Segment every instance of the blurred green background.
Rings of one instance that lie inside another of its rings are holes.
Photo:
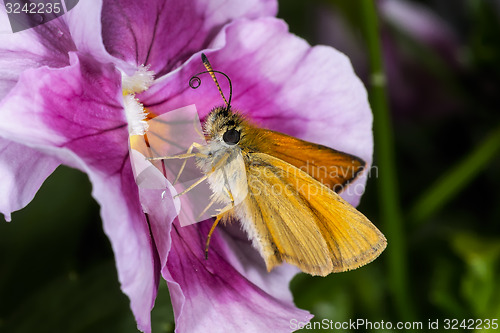
[[[299,275],[291,283],[297,306],[312,311],[317,322],[325,318],[341,323],[359,318],[376,322],[421,321],[426,328],[428,320],[463,319],[500,319],[500,72],[500,1],[476,0],[376,1],[378,15],[374,15],[373,1],[317,1],[281,0],[279,14],[290,26],[290,30],[314,44],[330,44],[350,56],[356,73],[364,80],[369,91],[375,119],[375,164],[379,169],[379,177],[370,179],[359,209],[377,225],[388,238],[388,248],[375,262],[357,270],[321,278]],[[120,292],[111,248],[102,230],[98,206],[90,195],[91,187],[86,176],[76,170],[60,167],[44,184],[30,206],[13,214],[12,223],[0,222],[0,332],[136,332],[135,323],[128,306],[128,299]],[[167,287],[162,282],[153,315],[153,332],[171,332],[175,328]],[[386,85],[378,73],[383,61],[386,73]],[[458,331],[469,331],[458,326]]]

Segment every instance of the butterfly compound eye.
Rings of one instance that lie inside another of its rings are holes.
[[[238,143],[240,139],[240,132],[234,129],[229,129],[231,130],[227,130],[223,135],[223,138],[224,142],[230,145],[234,145]]]

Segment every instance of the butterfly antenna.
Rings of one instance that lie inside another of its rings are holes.
[[[205,73],[209,73],[216,85],[220,94],[224,101],[226,105],[226,109],[229,110],[232,97],[232,83],[229,77],[225,73],[218,71],[214,71],[206,55],[202,53],[201,56],[202,61],[207,71],[199,73],[191,77],[189,83],[190,87],[194,89],[198,88],[201,84],[201,80],[198,76]],[[229,96],[229,100],[226,100],[221,88],[215,75],[217,73],[224,75],[227,79],[229,84],[230,92]]]
[[[227,107],[228,105],[228,103],[224,95],[216,77],[211,65],[208,59],[205,54],[202,53],[201,56],[202,61],[209,74],[210,74],[218,89],[220,94],[222,97]]]

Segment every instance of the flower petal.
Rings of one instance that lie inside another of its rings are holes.
[[[1,135],[44,152],[67,164],[78,168],[87,173],[93,185],[93,195],[102,207],[101,213],[105,231],[110,239],[115,255],[119,278],[122,289],[130,298],[132,308],[140,329],[146,332],[150,332],[150,314],[156,295],[159,274],[158,257],[151,240],[149,228],[141,207],[128,156],[128,132],[123,107],[120,83],[121,77],[112,64],[100,64],[87,56],[71,54],[71,65],[62,69],[52,69],[45,67],[24,72],[16,86],[0,105],[0,114],[3,120],[0,125]]]
[[[313,317],[307,312],[296,308],[291,300],[282,300],[269,295],[244,277],[232,266],[227,257],[228,251],[224,251],[224,246],[217,236],[212,239],[208,261],[204,259],[203,246],[210,227],[209,221],[186,227],[180,227],[178,223],[174,222],[172,232],[172,247],[168,258],[167,267],[163,269],[163,274],[169,285],[176,318],[176,331],[180,333],[185,332],[226,332],[230,331],[245,332],[291,332],[291,320],[295,319],[301,322],[307,322]]]
[[[217,231],[224,240],[221,245],[229,263],[243,276],[269,295],[286,302],[293,302],[293,297],[288,285],[292,279],[300,270],[296,267],[285,263],[275,268],[270,272],[268,272],[264,261],[261,255],[257,252],[240,226],[236,224],[232,224],[221,227]]]
[[[101,16],[102,0],[97,0],[80,1],[77,6],[66,14],[49,22],[30,29],[15,33],[6,33],[0,34],[0,100],[13,88],[23,70],[45,66],[57,68],[69,65],[69,52],[78,50],[82,53],[92,54],[93,58],[105,63],[110,62],[117,64],[122,70],[132,72],[131,68],[124,62],[109,55],[103,45],[101,34]],[[9,22],[4,7],[0,11],[0,21]]]
[[[233,85],[232,106],[262,126],[313,142],[319,143],[360,157],[371,165],[373,149],[372,124],[372,115],[364,86],[355,74],[347,57],[332,48],[323,46],[310,47],[304,40],[288,33],[286,24],[279,20],[271,18],[263,18],[253,21],[239,21],[229,25],[217,36],[206,53],[214,69],[224,72],[231,78]],[[192,75],[203,70],[198,53],[177,71],[159,82],[139,97],[146,107],[158,115],[194,103],[203,118],[213,107],[222,104],[221,98],[211,86],[210,78],[205,78],[204,84],[196,90],[190,89],[187,83]],[[359,179],[348,187],[341,195],[356,206],[363,191],[367,175],[366,171]],[[227,95],[228,87],[225,79],[220,79],[222,89]]]
[[[88,53],[95,59],[103,63],[113,63],[122,70],[130,74],[137,70],[137,66],[131,66],[120,59],[114,57],[109,54],[103,44],[103,28],[101,22],[101,15],[103,4],[103,0],[89,0],[85,1],[79,1],[76,6],[63,16],[74,43],[80,53]]]
[[[33,198],[44,181],[56,168],[59,164],[56,159],[20,144],[3,139],[0,139],[0,173],[2,176],[2,180],[0,188],[0,212],[4,214],[6,220],[10,222],[10,213],[20,209],[27,205]]]
[[[15,88],[0,104],[0,114],[3,120],[0,125],[1,135],[11,140],[35,147],[50,147],[65,148],[77,154],[92,166],[110,174],[115,173],[121,169],[128,152],[128,131],[122,104],[121,77],[111,64],[103,65],[86,56],[77,55],[72,53],[71,66],[56,70],[45,67],[24,72]]]
[[[149,65],[160,76],[170,72],[181,64],[195,52],[207,46],[207,41],[211,40],[224,24],[236,18],[244,17],[253,18],[261,16],[275,15],[277,10],[277,2],[273,0],[219,0],[207,1],[203,0],[175,1],[156,0],[148,2],[146,6],[143,2],[107,0],[103,5],[102,23],[104,43],[109,53],[134,65]]]
[[[20,73],[29,68],[36,68],[41,66],[60,67],[67,65],[69,63],[68,52],[76,50],[67,29],[60,18],[46,24],[16,33],[10,33],[0,34],[0,100],[13,88],[19,77]],[[0,19],[8,21],[4,7],[0,12]]]
[[[307,312],[296,309],[293,305],[292,296],[288,288],[288,284],[298,270],[288,265],[283,265],[268,273],[264,262],[239,228],[219,228],[213,236],[210,258],[222,253],[224,266],[212,261],[214,274],[221,270],[225,272],[232,271],[234,275],[229,279],[226,275],[221,276],[223,289],[219,286],[215,286],[201,271],[205,269],[193,267],[183,250],[182,259],[171,259],[179,257],[179,242],[181,247],[191,247],[188,256],[198,257],[203,255],[203,246],[208,229],[201,229],[196,225],[184,228],[180,227],[177,219],[173,227],[174,233],[171,232],[176,210],[171,196],[164,193],[165,189],[140,188],[140,196],[143,209],[147,214],[151,229],[159,255],[163,273],[168,282],[176,314],[177,332],[185,331],[189,332],[205,329],[222,320],[225,324],[224,329],[239,325],[250,316],[258,317],[258,325],[249,325],[248,332],[257,331],[272,321],[279,332],[289,330],[289,319],[300,318],[305,322],[311,317]],[[208,298],[211,302],[213,311],[219,313],[235,312],[227,315],[232,318],[232,323],[228,325],[227,318],[209,314],[199,328],[192,326],[192,317],[198,317]],[[212,293],[233,298],[244,297],[248,298],[248,303],[240,308],[222,299],[214,299]],[[240,279],[240,286],[247,286],[246,296],[244,288],[234,288],[230,284]],[[202,267],[208,263],[198,258],[191,258]],[[200,288],[205,289],[205,295],[200,295],[195,289]],[[279,312],[283,317],[276,321],[273,314]],[[226,242],[220,242],[220,233],[224,236]],[[201,284],[197,286],[190,283],[191,279]],[[171,266],[172,260],[176,260],[178,264]],[[191,237],[191,233],[195,233],[197,238]],[[194,293],[196,299],[191,299]]]
[[[130,164],[126,162],[120,174],[110,177],[88,170],[89,177],[93,185],[93,195],[101,207],[101,214],[105,232],[109,238],[113,249],[122,291],[129,297],[131,309],[135,316],[138,328],[144,332],[151,332],[151,321],[150,314],[154,304],[158,287],[160,266],[155,247],[151,238],[148,224],[139,201],[137,186],[134,181]]]
[[[288,287],[290,281],[298,271],[295,267],[283,265],[268,273],[264,261],[251,244],[238,226],[219,227],[213,235],[210,251],[209,261],[202,260],[203,246],[208,232],[209,222],[185,227],[180,227],[178,220],[172,225],[175,215],[174,202],[170,195],[165,195],[165,189],[156,189],[145,187],[140,188],[141,203],[147,215],[160,259],[163,275],[168,282],[176,317],[177,332],[189,332],[205,330],[218,322],[225,322],[224,330],[240,326],[242,322],[248,321],[248,316],[256,319],[244,332],[260,331],[266,326],[279,331],[289,331],[291,318],[306,322],[313,316],[294,307],[291,293]],[[205,274],[206,264],[219,281],[219,285],[211,280],[215,277]],[[245,299],[241,306],[226,299]],[[207,313],[205,305],[209,301],[212,313]],[[204,321],[199,322],[199,315],[204,312]],[[158,181],[162,183],[161,174],[158,170],[159,177]],[[205,290],[202,295],[197,289]],[[238,287],[233,286],[232,283],[238,283]],[[195,325],[193,318],[198,318]],[[221,241],[221,234],[225,241]],[[231,271],[231,276],[226,275]]]

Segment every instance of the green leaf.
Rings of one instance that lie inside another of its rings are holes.
[[[478,318],[497,318],[500,314],[500,288],[498,284],[500,280],[500,238],[488,238],[475,235],[468,233],[457,233],[451,240],[453,248],[457,254],[465,262],[466,271],[461,280],[461,293],[468,303],[474,315]]]

